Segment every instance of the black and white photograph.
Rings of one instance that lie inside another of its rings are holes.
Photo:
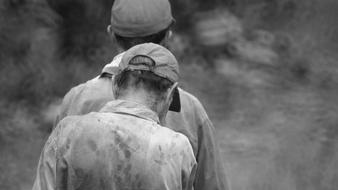
[[[338,190],[338,0],[0,0],[0,190]]]

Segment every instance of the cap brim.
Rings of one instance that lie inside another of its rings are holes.
[[[175,88],[173,96],[173,99],[169,108],[170,111],[179,112],[181,111],[181,108],[180,97],[178,88]]]

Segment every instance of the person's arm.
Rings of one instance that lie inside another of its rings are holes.
[[[56,133],[52,133],[50,137],[48,139],[41,153],[37,169],[37,173],[35,181],[32,189],[35,190],[55,190],[56,188],[56,137]]]
[[[80,85],[73,88],[68,92],[67,93],[64,97],[62,101],[62,103],[60,107],[60,110],[57,116],[56,117],[54,124],[53,129],[56,128],[56,127],[61,120],[70,114],[69,111],[71,110],[69,110],[72,105],[72,103],[76,98],[76,94],[80,94],[78,93],[83,89],[82,85]]]
[[[198,164],[194,186],[195,190],[206,190],[210,189],[217,190],[228,190],[229,188],[228,182],[226,176],[226,172],[224,168],[223,163],[221,159],[218,146],[216,142],[215,135],[215,130],[213,125],[207,115],[204,108],[199,101],[195,98],[195,110],[197,114],[198,124],[198,129],[197,133],[198,137],[198,150],[196,158]]]
[[[182,141],[182,145],[180,146],[182,149],[180,153],[178,154],[182,155],[182,170],[181,172],[182,190],[193,190],[194,188],[193,186],[195,178],[197,166],[197,163],[194,155],[193,150],[190,143],[188,139],[184,135],[184,137]]]
[[[94,111],[98,111],[108,102],[114,99],[112,88],[112,83],[111,78],[103,77],[96,77],[71,89],[65,96],[63,100],[61,105],[59,114],[58,114],[54,123],[55,127],[58,123],[60,121],[67,116],[76,115],[83,115]]]
[[[72,106],[77,106],[77,105],[73,103],[77,101],[76,100],[83,90],[84,90],[86,83],[83,83],[79,85],[74,87],[64,96],[60,109],[60,111],[55,120],[53,129],[54,128],[55,128],[58,123],[64,118],[69,115],[73,115],[75,113],[71,113],[75,110],[71,110]],[[114,57],[112,62],[106,65],[105,66],[102,70],[101,75],[91,80],[94,80],[100,78],[102,74],[107,73],[111,75],[116,68],[117,68],[121,61],[122,57],[125,52],[122,52]],[[109,85],[101,87],[105,89],[108,86],[109,92],[111,87],[110,83],[108,83]],[[81,109],[79,110],[75,109],[77,113],[75,114],[82,114]],[[108,81],[112,80],[109,77]]]
[[[60,144],[60,137],[66,122],[65,123],[63,119],[52,132],[47,141],[41,153],[37,169],[37,173],[35,181],[32,190],[52,190],[67,189],[67,179],[68,165],[63,155],[66,151],[65,147],[68,147],[63,145],[64,143]],[[67,141],[67,136],[68,135],[62,135],[65,136],[62,141]]]

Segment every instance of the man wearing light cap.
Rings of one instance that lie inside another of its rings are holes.
[[[61,111],[56,121],[56,123],[66,116],[73,115],[82,115],[94,111],[98,111],[109,101],[113,99],[113,95],[111,78],[114,74],[114,69],[120,65],[124,50],[141,43],[153,42],[165,46],[171,35],[170,28],[174,21],[171,12],[171,8],[168,0],[115,0],[112,8],[111,19],[111,24],[108,28],[109,33],[119,46],[122,53],[116,56],[113,61],[105,66],[99,76],[73,88],[66,94],[61,107]],[[189,93],[178,87],[178,92],[174,94],[173,99],[180,99],[180,104],[176,100],[171,104],[166,118],[162,124],[169,128],[181,133],[187,136],[192,146],[197,162],[197,171],[194,186],[195,190],[228,190],[228,186],[224,169],[221,161],[217,143],[215,141],[214,128],[203,107],[198,99]]]
[[[98,112],[94,112],[81,116],[69,116],[62,120],[53,131],[42,152],[39,162],[37,176],[32,190],[76,189],[87,190],[99,190],[103,189],[116,190],[128,189],[133,190],[192,190],[197,165],[191,145],[187,137],[182,134],[160,125],[160,121],[164,120],[176,89],[179,76],[178,65],[174,56],[166,49],[159,45],[148,43],[135,46],[127,51],[123,56],[120,65],[115,68],[113,83],[115,100],[110,101]]]

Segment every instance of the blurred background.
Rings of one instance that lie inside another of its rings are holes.
[[[234,190],[335,190],[338,186],[338,54],[338,1],[333,0],[171,0],[173,14],[177,21],[174,28],[175,36],[170,45],[172,51],[179,59],[181,70],[181,86],[201,100],[214,124],[223,161],[226,167],[230,185]],[[41,149],[49,134],[62,97],[72,87],[98,75],[102,67],[112,59],[117,53],[113,42],[106,33],[106,27],[109,23],[112,0],[0,0],[0,189],[13,190],[22,190],[31,189]]]

